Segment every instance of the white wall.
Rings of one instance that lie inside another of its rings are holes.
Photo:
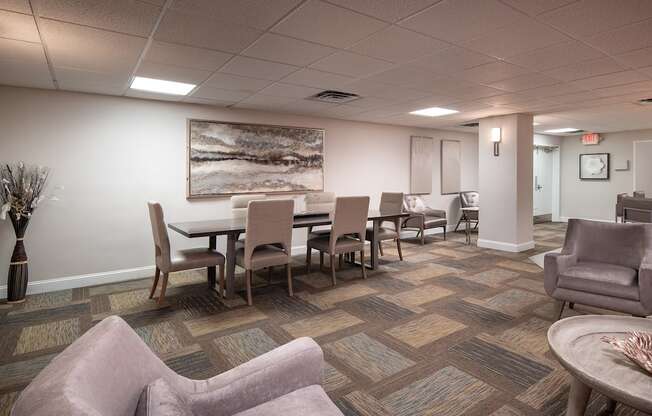
[[[562,207],[561,214],[562,218],[581,218],[614,221],[616,197],[618,193],[633,193],[633,142],[640,140],[652,140],[652,130],[640,130],[623,132],[600,134],[603,139],[598,145],[585,146],[580,143],[581,136],[571,136],[563,139],[561,149],[561,168],[562,176],[561,203]],[[579,181],[579,157],[580,153],[610,153],[610,179],[606,181]],[[630,169],[626,171],[615,171],[615,167],[624,164],[626,160],[630,160]]]
[[[22,88],[0,87],[0,161],[22,161],[48,166],[52,169],[49,190],[59,184],[66,188],[57,194],[62,200],[45,204],[36,211],[26,236],[31,281],[143,267],[153,265],[151,234],[145,202],[158,199],[164,206],[167,222],[225,217],[230,215],[229,198],[189,201],[185,197],[186,147],[186,118],[194,118],[326,128],[325,159],[325,188],[340,195],[369,194],[373,205],[378,205],[381,191],[409,191],[409,166],[410,134],[435,137],[435,165],[433,169],[433,194],[427,198],[433,207],[450,209],[451,222],[457,219],[455,196],[439,196],[439,139],[462,140],[462,185],[464,189],[477,189],[477,136],[473,134],[355,122],[186,104]],[[6,273],[14,241],[10,223],[0,221],[0,285],[6,284]],[[172,245],[178,248],[207,245],[206,238],[190,241],[171,233]],[[294,246],[303,246],[305,230],[295,232]],[[226,243],[218,238],[218,247],[223,249]]]

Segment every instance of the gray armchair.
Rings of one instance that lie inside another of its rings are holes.
[[[567,301],[571,309],[575,303],[603,308],[643,317],[652,314],[652,224],[617,224],[575,219],[569,220],[564,246],[561,253],[549,253],[544,258],[544,284],[546,292],[560,303],[559,318]]]
[[[459,193],[460,201],[460,208],[479,208],[479,192],[475,191],[465,191]],[[477,228],[479,223],[479,215],[478,211],[463,211],[456,225],[455,230],[456,232],[458,230],[459,226],[462,221],[468,221],[475,224],[474,228]]]
[[[408,230],[413,230],[417,231],[417,237],[420,236],[422,246],[425,242],[425,230],[442,227],[444,240],[446,239],[446,228],[447,226],[446,211],[442,210],[432,209],[426,205],[420,195],[404,195],[403,204],[403,209],[411,215],[402,222],[402,228]]]
[[[103,320],[62,352],[25,388],[15,403],[11,415],[16,416],[74,415],[79,416],[130,416],[145,414],[157,414],[156,409],[173,401],[189,414],[197,416],[231,415],[244,416],[277,415],[303,416],[308,415],[344,416],[330,400],[320,385],[323,363],[323,354],[319,346],[309,338],[300,338],[273,350],[235,368],[207,380],[192,380],[179,375],[165,365],[121,318],[114,316]],[[170,394],[162,395],[163,402],[158,401],[159,396],[150,395],[154,386],[161,383],[169,387]]]

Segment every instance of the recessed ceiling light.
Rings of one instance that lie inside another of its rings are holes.
[[[410,112],[410,114],[418,115],[420,116],[437,117],[457,113],[460,111],[455,110],[437,107],[427,108]]]
[[[196,85],[192,84],[156,79],[141,77],[135,77],[130,87],[132,89],[140,90],[173,95],[186,95],[196,87]]]
[[[548,133],[553,133],[551,134],[558,133],[570,133],[579,132],[582,130],[575,128],[561,128],[557,129],[554,129],[546,130],[543,132]]]

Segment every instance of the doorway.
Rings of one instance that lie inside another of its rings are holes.
[[[541,145],[534,145],[533,152],[533,214],[535,223],[555,221],[559,221],[559,147],[555,146]]]

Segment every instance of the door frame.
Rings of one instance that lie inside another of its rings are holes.
[[[551,217],[552,222],[561,222],[561,156],[560,158],[561,148],[559,145],[548,145],[534,144],[533,149],[534,151],[536,147],[543,147],[552,148],[552,160],[551,197],[552,213]]]

